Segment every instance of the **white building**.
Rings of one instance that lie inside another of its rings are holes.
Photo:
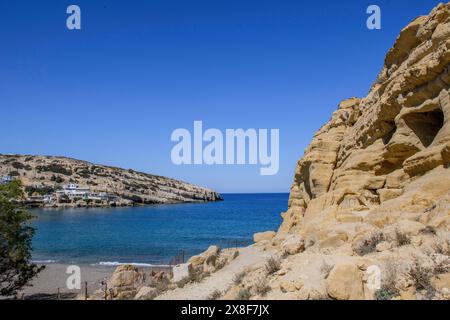
[[[5,184],[11,182],[13,180],[11,176],[3,175],[5,176],[1,176],[0,180],[0,184]]]
[[[80,187],[79,185],[75,184],[67,184],[69,185],[64,185],[62,190],[59,190],[56,192],[58,196],[65,195],[69,197],[70,198],[84,198],[90,195],[90,188],[88,187]]]
[[[98,193],[91,193],[86,196],[85,199],[101,201],[115,201],[117,200],[117,196],[115,195],[102,192]]]
[[[71,199],[81,199],[99,201],[116,201],[117,197],[116,195],[103,192],[97,193],[91,193],[90,188],[88,187],[81,187],[76,184],[63,185],[63,189],[56,192],[57,197],[65,195]],[[48,201],[52,201],[52,199]]]

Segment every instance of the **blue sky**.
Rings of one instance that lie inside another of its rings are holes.
[[[288,192],[292,181],[295,165],[317,129],[327,121],[341,99],[354,96],[364,96],[380,70],[386,53],[403,27],[418,15],[426,14],[440,1],[422,0],[331,1],[199,0],[58,1],[0,1],[0,153],[60,155],[168,176],[213,188],[220,192]],[[171,163],[170,153],[174,143],[170,141],[172,130],[179,128],[193,129],[193,120],[202,120],[205,128],[280,128],[280,170],[276,176],[259,176],[259,166],[177,166]],[[80,5],[82,13],[82,31],[69,31],[66,27],[66,7],[71,4]],[[366,8],[371,4],[380,5],[382,12],[382,30],[366,29]]]

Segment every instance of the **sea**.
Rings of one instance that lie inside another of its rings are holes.
[[[252,244],[253,233],[270,230],[277,230],[281,222],[281,212],[286,211],[289,194],[282,194],[222,194],[224,201],[218,202],[158,205],[118,208],[35,209],[31,211],[35,217],[32,223],[36,230],[33,240],[33,260],[37,263],[83,264],[111,266],[130,263],[139,266],[163,266],[185,261],[191,256],[201,253],[211,245],[217,245],[222,248],[244,247]]]

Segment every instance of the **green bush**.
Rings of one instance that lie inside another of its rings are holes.
[[[31,262],[32,239],[35,230],[30,225],[30,220],[33,218],[27,210],[12,200],[23,198],[21,183],[17,180],[8,184],[0,186],[0,296],[12,296],[29,283],[43,268],[36,265]]]

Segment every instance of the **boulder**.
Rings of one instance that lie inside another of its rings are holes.
[[[137,294],[137,289],[142,283],[143,276],[142,275],[135,266],[129,265],[122,265],[117,267],[109,280],[107,286],[108,284],[110,298],[117,299],[131,299]]]
[[[326,280],[327,292],[329,296],[335,299],[340,300],[360,300],[364,299],[363,280],[363,274],[359,269],[356,263],[352,262],[342,262],[336,264],[332,270]]]
[[[158,293],[156,288],[154,288],[145,286],[140,288],[134,299],[137,300],[152,300],[156,297]]]
[[[206,272],[214,272],[216,269],[216,263],[218,259],[220,252],[220,248],[216,246],[210,246],[207,251],[206,250],[203,254],[204,258],[203,271]]]
[[[376,246],[376,250],[379,252],[387,251],[391,249],[392,248],[392,244],[390,242],[386,241],[383,241],[379,243]]]
[[[194,272],[192,264],[188,262],[189,263],[180,264],[173,267],[172,270],[173,276],[172,281],[175,282],[179,282],[179,281],[191,278]]]
[[[283,292],[295,292],[301,290],[304,285],[302,280],[301,279],[297,279],[297,280],[284,281],[280,283],[280,290]]]
[[[281,251],[289,254],[292,255],[299,253],[305,250],[305,242],[303,238],[301,236],[297,235],[287,235],[285,239],[281,244]]]
[[[188,260],[188,263],[192,264],[193,267],[197,267],[205,264],[205,261],[207,265],[211,265],[212,261],[216,259],[217,259],[218,256],[220,252],[220,248],[217,246],[210,246],[207,250],[200,254],[192,257]]]
[[[255,243],[257,243],[263,241],[269,241],[273,239],[275,237],[276,233],[273,231],[268,231],[264,232],[256,233],[253,235],[253,239]]]

